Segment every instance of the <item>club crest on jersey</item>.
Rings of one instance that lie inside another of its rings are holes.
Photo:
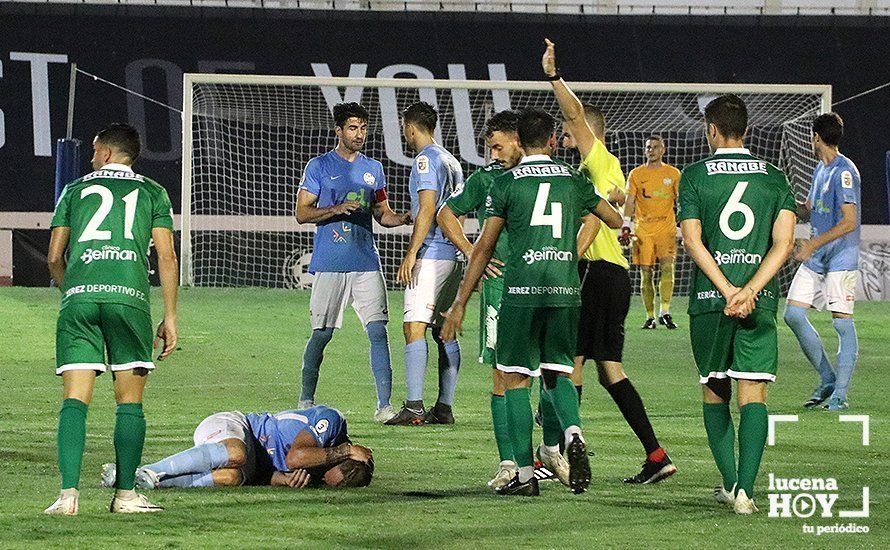
[[[343,243],[347,242],[347,238],[346,234],[351,233],[351,226],[344,222],[341,223],[340,232],[336,229],[332,229],[332,234],[333,242],[338,243]]]
[[[666,177],[663,180],[663,184],[666,186],[670,186],[674,183],[673,182],[672,178]]]
[[[847,171],[843,171],[841,175],[841,179],[842,187],[846,189],[853,189],[853,180],[851,172]]]
[[[363,176],[363,180],[366,185],[370,186],[374,186],[376,182],[374,175],[369,172],[365,172]]]
[[[417,172],[422,174],[429,173],[429,158],[425,155],[419,155],[416,160],[416,164]]]
[[[320,419],[315,425],[315,429],[316,433],[321,434],[326,432],[329,426],[329,421],[326,419]]]

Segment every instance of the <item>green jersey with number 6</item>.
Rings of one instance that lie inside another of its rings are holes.
[[[714,155],[686,167],[682,174],[679,187],[679,220],[697,219],[701,221],[703,243],[714,258],[721,271],[734,286],[742,287],[753,277],[772,245],[772,228],[781,210],[795,211],[796,205],[785,174],[772,165],[751,155],[748,149],[718,149]],[[721,310],[725,307],[725,299],[706,275],[696,266],[693,275],[688,311],[690,315]],[[773,278],[760,293],[756,307],[776,312],[778,306],[779,292],[777,280]]]
[[[504,172],[502,165],[497,162],[493,162],[488,165],[475,171],[468,177],[463,186],[453,193],[446,203],[454,214],[459,217],[475,211],[480,228],[487,217],[486,206],[486,199],[489,194],[492,184],[496,177]],[[505,262],[509,250],[508,235],[503,231],[498,240],[492,258]]]
[[[505,285],[502,304],[519,307],[555,307],[580,305],[577,248],[577,237],[582,217],[595,209],[601,199],[587,177],[562,162],[555,161],[544,155],[525,157],[520,164],[495,179],[486,202],[486,215],[504,218],[511,248],[506,263]]]
[[[173,225],[171,204],[166,191],[160,184],[134,172],[128,166],[113,164],[102,168],[68,184],[58,202],[52,221],[52,227],[70,227],[69,259],[64,278],[62,308],[74,302],[117,303],[129,305],[149,312],[148,252],[152,229],[156,227],[172,229]]]

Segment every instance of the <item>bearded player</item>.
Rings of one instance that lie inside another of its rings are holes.
[[[300,409],[313,406],[324,350],[333,337],[334,330],[342,325],[344,310],[351,303],[362,323],[370,343],[370,365],[376,385],[377,401],[374,419],[383,423],[396,415],[390,403],[392,375],[387,332],[388,310],[386,287],[374,238],[372,219],[376,219],[382,227],[396,227],[410,222],[410,215],[394,213],[389,206],[386,190],[386,181],[381,163],[360,153],[365,143],[369,113],[359,103],[342,103],[334,106],[333,113],[338,144],[336,148],[309,161],[305,168],[299,190],[295,214],[298,223],[316,223],[312,258],[308,269],[315,275],[310,301],[311,335],[302,357]]]
[[[522,156],[517,130],[518,112],[508,110],[494,114],[486,123],[486,140],[490,153],[491,163],[470,175],[462,189],[455,191],[438,213],[437,221],[445,237],[455,244],[466,258],[472,258],[474,247],[464,232],[460,217],[475,211],[478,223],[482,226],[487,216],[485,204],[493,182],[498,175],[518,164]],[[511,481],[517,473],[506,415],[504,375],[497,367],[496,351],[498,318],[504,286],[503,266],[509,251],[507,232],[501,232],[481,286],[480,309],[480,348],[479,362],[492,365],[493,385],[490,404],[494,434],[500,460],[496,474],[488,484],[492,489],[498,489]]]
[[[628,192],[625,206],[626,226],[633,227],[634,238],[632,260],[641,269],[641,295],[648,315],[642,329],[655,329],[659,323],[670,329],[678,328],[670,313],[670,303],[674,289],[676,246],[676,222],[675,209],[680,176],[680,170],[663,162],[665,147],[663,137],[653,134],[645,142],[647,162],[631,171],[628,178]],[[656,322],[654,273],[656,266],[660,272],[659,290],[660,300],[660,311]]]
[[[764,450],[768,429],[767,384],[776,378],[778,355],[776,320],[779,290],[776,274],[792,252],[796,206],[784,172],[753,156],[744,146],[748,117],[746,106],[740,98],[731,94],[714,99],[704,108],[706,136],[714,155],[688,166],[682,174],[679,193],[681,229],[686,249],[696,264],[689,299],[691,345],[703,394],[703,415],[708,441],[723,482],[713,493],[718,502],[732,505],[736,513],[746,515],[758,511],[753,501],[754,485]],[[735,436],[729,403],[732,392],[731,380],[736,380],[740,421],[738,431],[738,463],[734,451]]]
[[[641,398],[622,367],[625,332],[624,324],[630,306],[631,284],[628,272],[629,265],[619,244],[617,231],[602,227],[578,263],[581,282],[581,305],[577,349],[572,377],[580,399],[583,380],[582,369],[587,359],[595,360],[600,385],[605,388],[640,441],[646,455],[640,472],[623,480],[627,483],[642,484],[655,483],[672,475],[677,469],[658,441]],[[606,196],[615,204],[624,201],[624,180],[619,161],[605,148],[605,120],[601,111],[595,107],[583,105],[562,79],[557,68],[554,43],[546,39],[547,48],[542,59],[542,68],[553,89],[563,115],[565,135],[564,146],[578,149],[582,159],[579,170],[586,174],[601,195]]]
[[[538,496],[539,488],[534,473],[532,434],[534,422],[530,402],[531,378],[543,377],[542,399],[548,406],[542,408],[546,431],[548,418],[557,419],[569,464],[569,486],[574,493],[584,492],[590,483],[590,467],[580,421],[577,394],[569,377],[572,371],[579,315],[578,236],[583,222],[590,223],[594,214],[613,228],[621,227],[622,217],[607,202],[601,199],[585,176],[550,157],[556,145],[555,119],[541,109],[526,109],[521,112],[518,124],[518,134],[525,155],[517,166],[497,177],[492,184],[486,210],[487,217],[457,297],[449,312],[442,337],[448,339],[460,330],[467,302],[489,263],[501,232],[506,228],[510,244],[510,252],[506,263],[505,286],[498,323],[497,368],[504,373],[507,421],[518,471],[515,477],[496,492],[502,495]],[[559,440],[548,446],[547,452],[559,453]]]

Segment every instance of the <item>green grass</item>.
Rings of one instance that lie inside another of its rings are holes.
[[[638,487],[622,485],[620,477],[636,472],[643,455],[639,444],[589,367],[583,406],[584,430],[596,453],[591,491],[574,497],[556,483],[546,483],[538,499],[497,498],[484,487],[497,462],[488,413],[490,369],[475,363],[477,317],[469,313],[463,344],[465,358],[455,408],[457,423],[454,427],[386,428],[372,422],[374,391],[367,360],[368,344],[352,312],[327,350],[317,397],[345,412],[353,439],[374,449],[378,472],[370,488],[343,491],[258,488],[165,491],[151,496],[168,511],[148,517],[114,516],[106,512],[111,492],[98,488],[99,465],[112,459],[113,402],[110,375],[100,377],[90,412],[79,518],[46,517],[40,513],[58,494],[55,435],[61,383],[54,375],[54,325],[60,295],[52,289],[0,288],[0,463],[0,547],[317,547],[487,548],[492,547],[632,547],[687,548],[738,545],[762,547],[886,547],[888,522],[888,381],[890,304],[857,303],[861,358],[851,392],[852,414],[871,414],[871,447],[861,447],[857,425],[839,423],[835,414],[800,409],[816,378],[787,327],[780,326],[780,379],[770,387],[769,406],[772,414],[800,414],[799,424],[780,426],[777,446],[767,449],[757,486],[760,515],[740,518],[711,501],[710,490],[718,480],[702,426],[697,375],[690,353],[684,303],[674,305],[681,331],[639,331],[644,315],[636,301],[627,323],[626,370],[644,399],[657,433],[680,469],[677,475],[661,485]],[[146,393],[147,439],[143,458],[150,461],[190,446],[193,428],[208,414],[223,410],[279,410],[295,406],[298,358],[308,337],[308,293],[284,291],[188,289],[181,293],[180,349],[153,374]],[[841,487],[837,509],[859,509],[860,486],[871,486],[871,518],[784,519],[767,517],[766,482],[769,471],[781,477],[835,477]],[[393,292],[390,333],[396,401],[405,396],[399,318],[402,295]],[[803,535],[803,524],[825,525],[850,521],[871,526],[868,535]],[[837,342],[827,314],[813,317],[832,355]],[[427,380],[427,399],[434,399],[435,374],[431,363]]]

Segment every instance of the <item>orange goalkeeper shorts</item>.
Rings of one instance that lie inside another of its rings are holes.
[[[671,230],[670,232],[664,232],[651,236],[643,236],[637,235],[633,245],[632,256],[633,264],[643,266],[654,266],[662,259],[676,257],[677,241],[675,231]]]

